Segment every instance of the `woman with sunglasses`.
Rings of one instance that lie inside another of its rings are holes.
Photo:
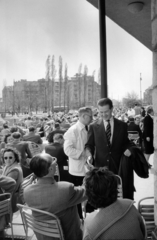
[[[19,190],[20,186],[23,181],[23,174],[22,169],[19,163],[20,161],[20,153],[14,148],[8,147],[6,148],[5,148],[2,155],[2,159],[4,163],[4,167],[3,170],[2,175],[7,176],[12,178],[16,181],[16,185],[13,193],[12,200],[12,208],[13,212],[16,212],[17,210],[16,204],[18,200]]]

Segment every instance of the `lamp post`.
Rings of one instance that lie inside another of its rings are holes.
[[[142,82],[142,76],[140,72],[140,99],[142,104],[142,85],[141,80]]]

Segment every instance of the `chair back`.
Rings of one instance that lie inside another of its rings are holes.
[[[139,138],[140,140],[139,132],[135,131],[128,131],[128,136],[129,140],[133,142],[137,145],[139,144]]]
[[[123,191],[122,180],[120,176],[118,175],[116,175],[118,183],[117,189],[118,191],[118,198],[123,198]]]
[[[11,194],[9,193],[2,193],[4,194],[0,194],[0,217],[6,215],[6,214],[10,214],[11,218],[12,217],[12,213],[11,202]]]
[[[61,240],[64,240],[64,237],[60,221],[57,216],[51,213],[33,208],[28,207],[28,206],[17,204],[17,205],[20,210],[22,214],[26,230],[26,238],[28,234],[28,229],[30,228],[35,232],[43,235],[46,236],[57,238]],[[46,218],[50,220],[43,220],[37,218],[32,215],[32,211],[33,213],[37,213],[45,217],[44,218],[44,219]]]
[[[138,204],[138,210],[142,217],[144,218],[147,231],[147,236],[150,237],[155,227],[154,212],[154,197],[148,197],[141,199]],[[152,201],[151,200],[152,198],[153,202],[152,203],[148,203],[148,200]]]

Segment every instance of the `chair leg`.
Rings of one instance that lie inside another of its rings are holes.
[[[14,240],[13,227],[11,222],[11,230],[12,236],[12,240]]]

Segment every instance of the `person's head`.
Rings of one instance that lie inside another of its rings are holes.
[[[117,179],[115,175],[110,171],[106,168],[93,168],[93,169],[86,173],[86,175],[84,179],[84,183],[86,191],[86,193],[89,203],[96,208],[104,208],[110,205],[116,201],[117,199],[118,190],[117,189]]]
[[[28,120],[31,120],[31,117],[28,117]]]
[[[4,149],[2,156],[3,161],[5,164],[5,165],[9,166],[13,164],[15,162],[19,163],[21,158],[20,153],[14,148],[8,147]]]
[[[108,98],[103,98],[99,100],[97,104],[98,105],[99,113],[101,118],[107,121],[108,120],[112,117],[113,108],[113,104],[111,100]]]
[[[62,134],[55,134],[53,137],[53,139],[54,143],[58,143],[63,144],[64,143],[64,139]]]
[[[148,106],[146,110],[147,114],[153,115],[154,113],[152,106]]]
[[[15,139],[18,140],[16,139],[20,140],[21,138],[21,134],[18,132],[14,132],[14,134],[13,132],[11,136],[13,140]]]
[[[34,133],[36,129],[35,128],[34,126],[30,126],[29,128],[29,132]]]
[[[3,140],[6,144],[9,143],[10,137],[11,139],[11,134],[8,134],[4,136],[4,140]]]
[[[134,119],[131,115],[129,118],[129,122],[134,122]]]
[[[134,121],[136,125],[139,125],[140,123],[140,116],[136,115],[138,116],[135,116]]]
[[[4,130],[5,129],[9,128],[8,125],[9,124],[4,123],[3,126]]]
[[[60,125],[57,121],[54,125],[55,129],[60,129]]]
[[[78,112],[79,114],[79,118],[80,122],[84,124],[85,126],[90,124],[93,118],[93,116],[91,108],[87,107],[83,107],[81,108],[80,108]]]
[[[11,127],[10,131],[11,133],[18,132],[18,128],[14,126],[15,127]]]
[[[49,177],[54,177],[54,175],[56,171],[57,162],[56,158],[53,157],[48,154],[44,153],[40,153],[40,154],[35,155],[30,162],[30,169],[38,178]]]

